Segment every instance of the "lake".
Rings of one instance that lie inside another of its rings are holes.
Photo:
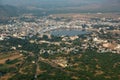
[[[73,36],[85,34],[88,34],[89,32],[77,29],[56,29],[58,30],[54,30],[50,32],[51,35],[58,36]]]

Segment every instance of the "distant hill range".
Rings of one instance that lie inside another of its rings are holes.
[[[40,0],[41,1],[37,0],[34,0],[36,1],[31,0],[31,2],[28,0],[24,0],[26,1],[22,3],[19,3],[18,0],[3,0],[2,3],[0,1],[0,21],[6,19],[7,19],[12,16],[16,16],[20,15],[24,13],[31,13],[35,15],[40,16],[51,14],[60,13],[82,13],[80,12],[86,13],[91,12],[89,13],[104,12],[120,12],[120,8],[119,10],[120,4],[119,6],[120,2],[119,0],[114,0],[116,1],[109,0],[112,2],[106,4],[101,1],[96,0],[96,3],[93,3],[87,0],[87,2],[85,3],[81,3],[85,1],[83,0],[74,0],[76,1],[70,0],[68,1],[64,0],[60,1],[54,0],[54,2],[53,2],[50,0],[44,0],[46,1]],[[10,3],[7,4],[7,2],[8,2]],[[19,5],[21,6],[16,6]],[[95,2],[94,0],[93,2]],[[22,4],[24,3],[24,5]],[[5,3],[6,2],[6,5]],[[3,3],[5,4],[2,4]]]
[[[6,5],[2,6],[4,5],[0,5],[0,16],[1,18],[4,17],[16,16],[20,14],[20,9],[17,8],[13,6]]]
[[[12,17],[20,15],[22,13],[22,9],[12,6],[8,5],[0,5],[0,23],[7,23],[10,17]]]

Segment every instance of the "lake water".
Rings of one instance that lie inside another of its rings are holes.
[[[77,35],[88,34],[89,32],[75,29],[57,29],[59,30],[54,30],[50,32],[51,35],[58,36],[73,36]]]

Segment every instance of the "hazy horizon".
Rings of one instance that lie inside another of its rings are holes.
[[[37,14],[42,12],[51,13],[78,13],[82,12],[85,13],[104,12],[120,12],[120,8],[119,10],[120,4],[120,0],[18,0],[20,1],[16,0],[0,0],[0,5],[9,5],[14,6],[20,8],[15,10],[15,11],[19,12],[19,11],[17,10],[21,9],[22,10],[20,12],[23,11],[22,9],[24,9],[25,13],[28,9],[29,12],[29,10],[33,13],[37,13]],[[2,6],[1,11],[1,12],[5,12],[5,14],[7,10],[8,12],[10,7],[8,6],[6,9],[5,7],[3,8]],[[3,10],[5,11],[2,11]],[[35,10],[37,11],[34,11]]]
[[[81,9],[113,9],[117,11],[118,9],[119,11],[120,4],[120,0],[18,0],[20,1],[16,0],[0,0],[0,4],[3,5],[8,5],[19,6],[23,6],[27,7],[25,6],[29,7],[27,6],[42,7],[53,8],[60,7],[58,8],[65,7],[77,7]]]

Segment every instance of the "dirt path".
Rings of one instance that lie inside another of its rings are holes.
[[[14,54],[16,55],[13,55],[9,57],[2,59],[0,59],[0,64],[4,64],[6,60],[10,59],[11,60],[12,60],[22,57],[22,56],[18,54]]]

